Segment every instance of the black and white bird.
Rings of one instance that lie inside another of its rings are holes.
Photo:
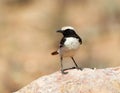
[[[66,27],[62,27],[60,30],[56,31],[63,34],[63,38],[61,40],[59,45],[59,49],[56,51],[51,53],[52,55],[56,55],[59,54],[60,55],[61,65],[61,70],[62,74],[66,74],[69,73],[64,71],[67,70],[67,69],[63,69],[63,65],[62,62],[64,57],[70,57],[74,63],[75,65],[75,67],[69,68],[68,69],[72,69],[76,68],[77,69],[82,69],[80,68],[79,67],[75,61],[73,57],[75,54],[75,53],[79,48],[82,43],[82,38],[81,40],[80,36],[77,35],[74,28],[70,26],[64,26]]]

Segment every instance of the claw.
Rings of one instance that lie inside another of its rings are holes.
[[[61,70],[61,73],[63,74],[67,74],[69,73],[64,71],[66,70]]]
[[[73,69],[81,70],[82,72],[83,68],[77,67],[73,67],[71,68],[62,69],[61,72],[63,74],[67,74],[69,73],[64,71],[68,70]]]

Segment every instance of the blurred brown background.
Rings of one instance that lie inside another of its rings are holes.
[[[55,31],[59,29],[63,26],[69,25],[74,27],[79,35],[83,38],[83,44],[78,52],[75,57],[76,60],[81,67],[92,67],[101,68],[119,66],[120,64],[120,0],[0,0],[0,93],[10,93],[19,89],[41,76],[52,73],[60,69],[59,61],[59,56],[51,56],[50,53],[57,49],[59,41],[62,36]],[[65,59],[64,62],[65,67],[73,65],[71,59]]]

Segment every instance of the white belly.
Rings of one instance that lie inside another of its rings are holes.
[[[66,48],[71,49],[69,50],[74,49],[80,48],[78,47],[80,46],[79,39],[72,37],[68,37],[70,38],[66,38],[66,40],[64,44]]]
[[[66,40],[63,47],[60,49],[58,51],[60,55],[66,57],[70,57],[74,56],[75,52],[76,52],[80,45],[79,40],[73,37],[69,37],[71,38],[66,38]]]

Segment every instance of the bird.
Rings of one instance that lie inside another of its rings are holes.
[[[71,26],[66,26],[62,27],[59,31],[58,29],[57,32],[61,33],[63,36],[59,44],[59,46],[58,50],[51,53],[52,55],[56,55],[59,54],[60,58],[61,68],[61,72],[62,74],[66,74],[69,72],[65,72],[65,70],[72,69],[78,69],[82,70],[83,69],[79,67],[76,62],[74,58],[73,57],[78,50],[81,44],[82,44],[82,40],[80,36],[76,33],[75,29]],[[64,69],[63,68],[63,58],[67,58],[65,57],[70,57],[74,63],[75,65],[75,67]]]

